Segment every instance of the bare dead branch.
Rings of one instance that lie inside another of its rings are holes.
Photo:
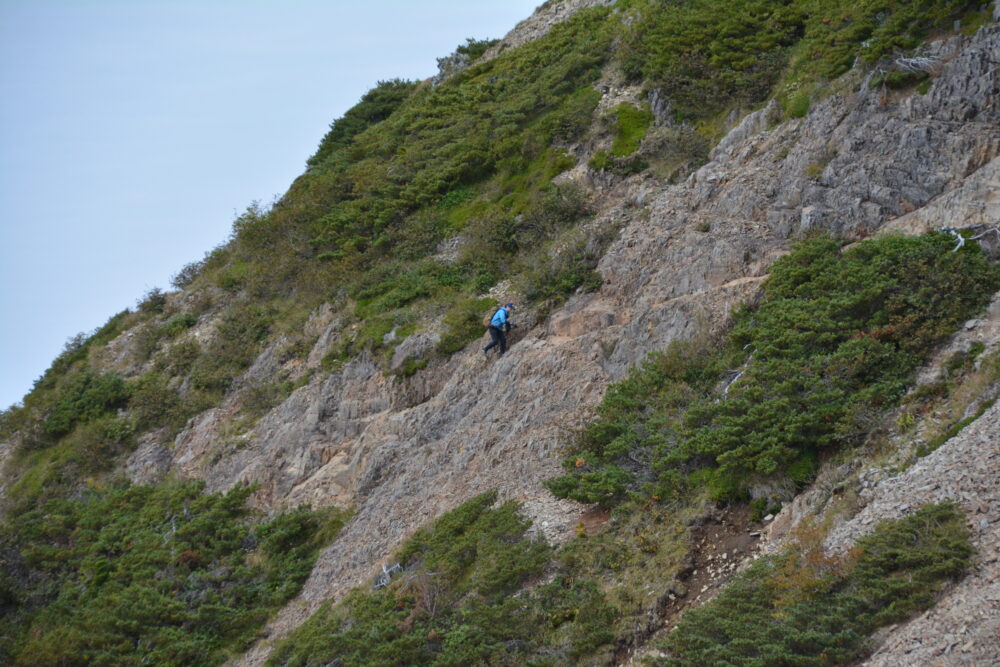
[[[388,567],[383,562],[382,567],[382,572],[377,575],[376,576],[371,590],[378,590],[388,585],[392,579],[392,575],[402,571],[402,566],[398,562]]]
[[[892,62],[895,68],[902,71],[917,73],[931,73],[937,70],[941,63],[941,58],[936,56],[921,56],[919,57],[898,57]]]
[[[964,227],[941,227],[941,231],[947,232],[953,236],[956,240],[956,245],[951,252],[956,252],[965,245],[967,240],[975,241],[983,238],[990,234],[996,234],[999,241],[1000,239],[1000,228],[996,227],[989,227],[980,223],[979,225],[972,225]],[[966,238],[960,233],[962,231],[972,231],[975,235]],[[985,228],[982,232],[975,234],[976,230],[982,229]]]
[[[754,352],[750,352],[748,359],[735,373],[734,377],[726,385],[723,391],[723,401],[728,396],[728,392],[733,385],[743,376],[748,369],[752,361]],[[746,349],[745,345],[744,349]]]

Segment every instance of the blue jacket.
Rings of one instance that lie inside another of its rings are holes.
[[[505,308],[501,307],[496,312],[491,320],[490,325],[498,329],[503,329],[505,324],[508,322],[508,314]]]

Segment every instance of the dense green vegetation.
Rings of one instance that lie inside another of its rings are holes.
[[[776,665],[847,665],[867,655],[867,637],[878,628],[905,619],[933,605],[936,591],[965,572],[973,551],[963,516],[953,505],[927,505],[904,519],[880,523],[871,534],[859,540],[850,558],[840,559],[823,555],[821,544],[803,546],[775,557],[761,559],[704,606],[688,611],[664,644],[673,657],[658,664],[682,666],[711,665],[745,665],[749,667]]]
[[[612,612],[595,586],[559,573],[548,583],[517,593],[527,583],[536,582],[552,558],[552,549],[543,541],[526,536],[529,523],[519,515],[517,503],[509,502],[495,507],[496,493],[486,493],[471,500],[414,534],[397,555],[403,569],[388,585],[376,590],[357,589],[338,605],[326,604],[276,649],[268,665],[313,665],[336,661],[346,667],[413,664],[439,665],[516,664],[548,665],[567,664],[611,641]]]
[[[356,589],[338,604],[328,603],[274,650],[268,665],[310,665],[338,661],[344,665],[602,664],[610,658],[611,642],[633,630],[627,619],[644,617],[641,602],[630,597],[651,583],[663,588],[676,574],[684,552],[663,549],[680,543],[653,528],[664,516],[647,523],[634,523],[644,512],[618,516],[621,523],[598,537],[582,536],[557,551],[526,536],[527,523],[512,502],[496,506],[494,492],[473,499],[416,533],[397,553],[402,569],[377,587]],[[843,664],[867,655],[867,638],[879,627],[904,620],[931,605],[942,586],[966,572],[973,551],[963,516],[950,504],[923,507],[901,520],[883,522],[844,557],[825,556],[821,545],[822,531],[803,530],[794,546],[778,556],[761,559],[706,606],[690,610],[666,640],[671,665],[739,664]]]
[[[681,3],[664,3],[651,0],[634,0],[625,4],[636,18],[629,26],[620,52],[624,70],[629,77],[661,88],[668,96],[677,119],[705,120],[732,106],[752,106],[769,98],[777,87],[789,110],[807,100],[813,84],[834,79],[847,71],[858,58],[869,64],[912,48],[936,32],[951,31],[953,22],[966,17],[973,22],[983,3],[966,0],[881,0],[862,2],[858,0],[739,0],[723,3],[707,0],[693,0]]]
[[[319,547],[332,539],[345,518],[334,510],[315,513],[304,507],[260,522],[244,506],[250,487],[238,488],[226,494],[203,494],[200,483],[186,482],[152,488],[122,484],[73,498],[51,499],[7,522],[0,532],[0,658],[7,665],[111,664],[212,665],[245,648],[268,616],[298,591],[310,571]]]
[[[986,260],[977,246],[953,252],[954,241],[942,232],[922,237],[887,237],[866,241],[842,251],[837,242],[822,237],[802,242],[773,265],[761,303],[738,314],[725,342],[677,343],[666,352],[652,357],[621,383],[612,387],[598,410],[599,419],[587,427],[566,466],[569,473],[548,484],[558,496],[609,504],[622,501],[637,477],[656,479],[646,489],[658,497],[673,497],[705,485],[717,499],[744,497],[751,487],[785,479],[800,485],[811,480],[820,456],[862,440],[885,409],[897,404],[930,348],[986,304],[1000,285],[1000,270]]]
[[[444,289],[462,287],[492,272],[516,256],[520,239],[510,237],[511,245],[492,244],[496,257],[476,256],[461,262],[457,275],[427,275],[411,263],[431,254],[438,242],[463,229],[474,235],[480,225],[486,233],[514,224],[513,219],[532,207],[536,194],[546,188],[549,179],[567,166],[552,142],[577,135],[589,125],[589,109],[596,101],[585,92],[608,55],[610,34],[607,10],[584,12],[538,41],[458,74],[439,86],[417,86],[396,81],[382,83],[334,125],[310,163],[310,168],[269,212],[251,216],[239,224],[233,242],[219,259],[229,268],[242,262],[251,267],[243,286],[275,294],[294,286],[309,289],[300,259],[311,258],[317,265],[308,269],[347,286],[351,298],[374,299],[398,287],[395,278],[405,277],[413,286],[383,305],[390,311]],[[375,268],[392,282],[369,275]],[[265,251],[269,262],[260,262]]]

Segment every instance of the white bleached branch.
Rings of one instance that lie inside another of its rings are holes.
[[[931,73],[937,69],[941,62],[941,58],[936,56],[922,56],[920,57],[899,57],[894,60],[893,64],[898,70],[902,71],[918,73],[923,72]]]
[[[723,391],[723,400],[728,396],[728,392],[733,385],[743,376],[748,369],[753,359],[753,352],[751,352],[746,362],[736,371],[730,371],[735,373],[734,377],[726,385]]]
[[[965,227],[942,227],[941,230],[950,234],[956,239],[956,245],[951,252],[956,252],[965,245],[966,241],[973,241],[981,239],[990,234],[996,234],[1000,241],[1000,228],[996,227],[989,227],[985,225],[973,225]],[[985,227],[984,231],[967,238],[963,236],[960,232],[964,230],[974,232]]]

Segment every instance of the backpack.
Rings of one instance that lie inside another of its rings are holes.
[[[490,328],[491,324],[493,318],[499,310],[500,308],[498,307],[493,309],[486,314],[483,319],[483,324],[485,328]]]

